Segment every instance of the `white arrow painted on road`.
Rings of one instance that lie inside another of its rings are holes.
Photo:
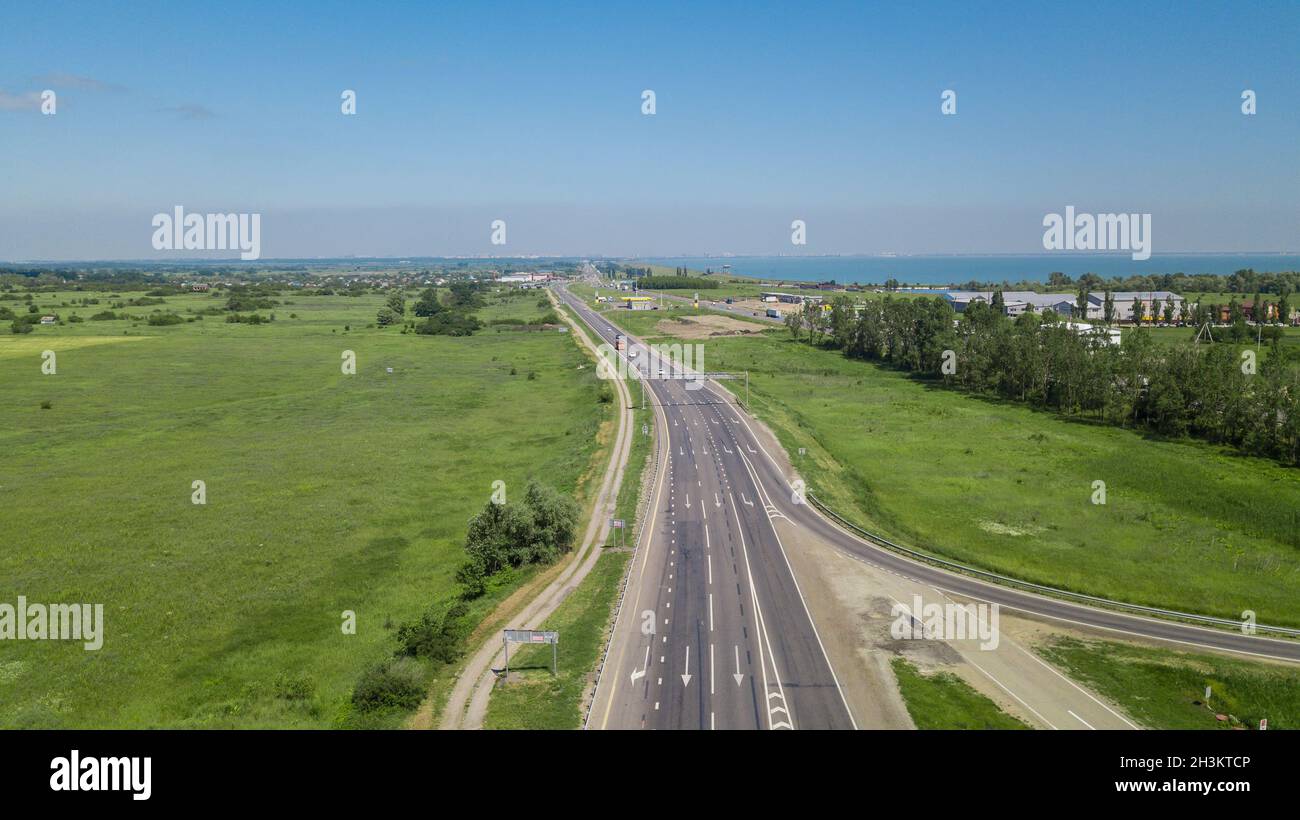
[[[650,649],[647,645],[645,656],[644,665],[640,671],[634,671],[631,675],[631,681],[634,685],[638,678],[643,677],[647,674]]]
[[[685,673],[681,676],[684,686],[688,686],[692,677],[689,672],[689,668],[690,648],[688,643],[686,651]]]
[[[719,497],[717,493],[715,491],[715,506],[720,508],[722,505]]]
[[[690,509],[691,505],[690,503],[690,499],[688,494],[684,494],[685,498],[685,505],[687,509]]]
[[[732,675],[738,687],[741,683],[744,676],[740,671],[740,666],[738,645],[734,645],[735,651],[735,660],[736,672]]]

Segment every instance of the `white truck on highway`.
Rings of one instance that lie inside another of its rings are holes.
[[[768,318],[779,319],[782,317],[780,311],[774,308],[767,308],[765,314]]]

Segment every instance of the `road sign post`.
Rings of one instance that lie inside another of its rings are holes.
[[[518,630],[505,629],[503,633],[503,641],[505,648],[505,673],[508,680],[509,668],[509,646],[510,642],[533,644],[551,644],[553,649],[553,675],[557,675],[558,661],[557,647],[558,643],[558,632],[552,631]]]

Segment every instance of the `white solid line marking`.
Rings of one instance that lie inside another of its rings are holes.
[[[1122,715],[1081,687],[1047,663],[1019,645],[1012,642],[1016,647],[1033,659],[1077,689],[1106,710],[1132,728],[1138,731],[1140,728]]]
[[[1058,728],[1052,724],[1037,711],[994,677],[984,669],[968,659],[968,663],[986,676],[1001,688],[1009,694],[1041,720],[1051,729],[1055,730]]]
[[[1090,730],[1095,730],[1095,727],[1089,724],[1071,710],[1067,710],[1067,712],[1078,720]]]

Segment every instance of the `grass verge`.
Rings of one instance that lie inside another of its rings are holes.
[[[918,729],[1030,729],[1027,724],[1001,710],[994,702],[975,690],[959,677],[949,671],[924,675],[912,664],[901,658],[895,658],[891,663],[909,714]]]
[[[1267,718],[1271,729],[1300,729],[1300,670],[1283,666],[1113,642],[1058,637],[1037,648],[1039,655],[1067,672],[1069,676],[1115,702],[1146,727],[1164,729],[1258,728],[1260,718]],[[1211,687],[1211,698],[1206,706],[1205,687]],[[1230,716],[1225,720],[1217,720],[1217,715]]]

